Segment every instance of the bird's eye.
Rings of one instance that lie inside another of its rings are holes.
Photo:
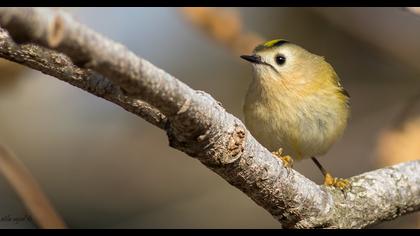
[[[286,62],[286,58],[282,55],[276,55],[275,57],[275,61],[278,65],[282,65]]]

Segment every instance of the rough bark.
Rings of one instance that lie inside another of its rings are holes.
[[[400,215],[419,210],[420,204],[420,161],[414,161],[374,171],[350,178],[353,188],[345,194],[333,188],[317,185],[294,170],[289,170],[284,167],[282,162],[257,142],[247,130],[241,121],[224,110],[220,104],[209,95],[203,92],[194,90],[172,76],[131,52],[125,47],[106,38],[77,22],[64,12],[35,8],[0,8],[0,26],[8,30],[15,41],[19,43],[35,43],[54,50],[48,50],[32,45],[15,45],[5,33],[0,36],[0,56],[42,71],[109,100],[127,109],[133,101],[142,100],[156,108],[143,111],[152,116],[158,114],[157,109],[164,115],[164,125],[159,126],[160,122],[153,123],[154,119],[146,120],[166,130],[171,146],[180,150],[197,159],[246,194],[272,214],[284,227],[295,228],[311,228],[315,227],[330,228],[358,228],[394,218]],[[65,66],[70,72],[58,73],[62,68],[50,59],[67,57],[53,51],[64,53],[70,57],[74,65],[67,59]],[[67,75],[73,71],[80,71],[91,76],[78,77],[79,82],[70,82],[77,78]],[[97,85],[103,86],[104,82],[115,89],[101,89],[101,93],[95,92]],[[149,117],[145,114],[138,114],[142,117]],[[122,96],[126,99],[116,99]],[[114,90],[118,91],[116,96]]]
[[[164,129],[166,120],[165,116],[155,108],[140,100],[125,96],[122,92],[119,87],[115,85],[103,76],[91,70],[77,67],[72,62],[67,56],[32,44],[28,44],[17,46],[10,38],[8,34],[5,30],[0,28],[0,35],[1,57],[29,67],[55,77],[87,91],[99,97],[106,99],[143,118],[154,125]]]

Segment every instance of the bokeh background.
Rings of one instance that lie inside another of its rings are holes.
[[[73,228],[279,228],[279,224],[266,212],[246,196],[197,161],[181,152],[170,148],[164,132],[115,105],[56,79],[18,65],[0,60],[0,142],[11,148],[34,175],[68,225]],[[420,18],[402,8],[236,8],[227,10],[236,12],[244,27],[266,39],[285,38],[325,57],[335,68],[352,99],[352,117],[344,135],[320,161],[334,174],[341,177],[348,177],[388,165],[420,157],[420,135],[419,122],[412,122],[410,139],[405,133],[408,129],[394,128],[394,122],[410,99],[420,90]],[[242,119],[242,104],[251,75],[251,67],[223,44],[218,43],[190,22],[178,8],[66,8],[76,18],[95,30],[125,45],[134,52],[175,76],[195,89],[204,90],[220,101],[227,110]],[[26,210],[4,178],[0,176],[0,217],[25,215]],[[374,226],[374,228],[420,228],[420,215],[416,213]],[[322,183],[322,177],[311,160],[295,163],[295,169],[318,183]],[[34,224],[25,221],[14,224],[0,220],[0,228],[36,228]],[[415,120],[420,105],[416,105],[405,121]]]

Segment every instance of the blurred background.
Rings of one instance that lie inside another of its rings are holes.
[[[279,228],[279,224],[262,208],[200,163],[181,152],[169,147],[165,133],[132,114],[113,104],[49,76],[0,59],[0,142],[11,148],[37,179],[70,228]],[[243,31],[252,32],[253,40],[284,38],[301,45],[314,53],[324,56],[334,67],[351,96],[352,114],[346,133],[320,161],[336,176],[348,177],[396,163],[420,158],[420,104],[414,105],[401,116],[409,103],[414,104],[412,97],[420,92],[420,18],[402,8],[228,8],[219,10],[229,12]],[[177,8],[64,8],[89,27],[126,46],[131,50],[196,89],[205,91],[221,102],[227,111],[243,120],[242,104],[251,76],[251,67],[237,56],[240,50],[231,50],[228,45],[215,40],[194,23],[184,10]],[[25,215],[26,210],[4,178],[0,177],[0,217]],[[420,215],[416,213],[377,225],[371,228],[420,228]],[[295,163],[295,169],[316,182],[322,184],[322,176],[312,162],[308,160]],[[30,221],[13,224],[0,220],[0,228],[36,228]]]

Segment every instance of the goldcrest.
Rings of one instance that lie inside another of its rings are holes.
[[[324,174],[325,179],[324,184],[333,185],[343,189],[348,185],[348,181],[331,177],[315,158],[325,154],[343,133],[347,125],[350,112],[349,95],[340,83],[340,80],[333,68],[323,57],[314,54],[297,45],[285,40],[276,39],[257,46],[251,55],[243,55],[242,58],[252,63],[253,73],[253,78],[246,94],[244,108],[245,124],[255,138],[264,146],[278,156],[288,164],[292,161],[291,157],[295,160],[300,160],[311,157]],[[282,153],[287,155],[281,157]]]

